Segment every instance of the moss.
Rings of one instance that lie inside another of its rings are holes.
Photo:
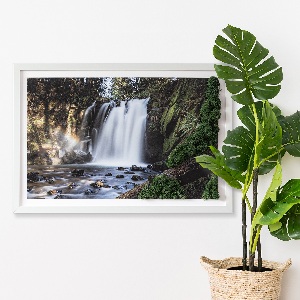
[[[175,147],[179,142],[180,139],[179,136],[178,132],[180,127],[181,121],[181,119],[179,119],[176,124],[175,127],[168,137],[165,137],[163,145],[163,153],[164,155],[168,155]]]
[[[175,105],[174,105],[169,108],[169,109],[164,112],[162,118],[161,122],[162,126],[162,131],[165,132],[166,132],[168,124],[172,121],[174,115],[175,109]]]
[[[202,194],[202,198],[205,199],[219,199],[218,184],[218,177],[215,175],[211,175],[210,179],[209,180],[205,186],[204,190]]]
[[[215,76],[208,79],[207,88],[205,95],[206,98],[200,110],[200,122],[198,126],[192,134],[190,135],[171,152],[167,160],[168,167],[173,167],[177,166],[181,164],[188,159],[196,156],[202,154],[209,153],[209,146],[212,145],[217,146],[219,128],[218,123],[220,116],[221,103],[219,97],[219,87],[220,85],[218,80]]]
[[[202,199],[202,195],[205,188],[209,180],[209,177],[208,177],[204,176],[206,177],[201,177],[198,179],[183,186],[186,195],[188,199]]]
[[[162,174],[157,176],[143,188],[140,192],[138,196],[139,199],[185,199],[186,197],[184,191],[179,182],[175,179],[166,175]]]

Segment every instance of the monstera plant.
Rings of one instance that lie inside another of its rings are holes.
[[[283,116],[280,109],[268,101],[279,93],[283,77],[282,69],[276,62],[273,56],[269,55],[269,51],[260,44],[254,35],[247,31],[229,25],[223,29],[224,36],[217,36],[213,50],[214,57],[224,64],[216,64],[215,68],[218,78],[225,80],[227,89],[232,95],[232,99],[241,105],[236,114],[243,124],[228,132],[222,148],[222,152],[211,146],[213,156],[205,155],[198,156],[196,160],[201,166],[210,170],[216,175],[222,178],[232,187],[241,191],[242,214],[243,252],[243,270],[255,271],[254,258],[258,257],[258,270],[262,268],[260,235],[263,225],[268,226],[270,233],[281,240],[300,239],[300,179],[291,179],[286,182],[282,183],[282,157],[287,153],[295,157],[300,157],[300,115],[298,111],[287,117]],[[267,191],[264,197],[258,201],[258,186],[261,176],[272,171],[273,173]],[[247,208],[251,215],[249,241],[247,241]],[[252,189],[251,197],[248,195]]]

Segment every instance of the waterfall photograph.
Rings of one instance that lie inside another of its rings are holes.
[[[44,78],[27,78],[27,199],[117,199],[147,199],[219,199],[218,178],[199,165],[194,158],[199,155],[211,153],[210,146],[218,147],[219,120],[221,115],[220,84],[216,77],[203,78],[155,77],[66,77]]]

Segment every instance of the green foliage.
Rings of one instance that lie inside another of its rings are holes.
[[[218,178],[217,176],[213,174],[210,178],[209,180],[205,186],[204,190],[202,194],[202,198],[205,199],[217,199],[221,196],[219,196],[218,187]]]
[[[55,140],[54,132],[57,128],[63,135],[68,130],[73,134],[77,134],[80,128],[82,116],[82,112],[96,100],[101,98],[99,96],[104,90],[104,78],[29,78],[27,81],[27,108],[28,124],[27,129],[28,141],[27,145],[29,151],[36,146],[31,143],[38,144],[39,148],[45,143]]]
[[[237,189],[241,189],[242,187],[242,183],[244,183],[245,179],[245,177],[238,171],[232,169],[225,164],[225,156],[212,146],[210,148],[212,152],[215,157],[208,155],[201,155],[197,157],[196,158],[196,162],[197,162],[204,168],[206,168],[213,172],[215,175],[220,177],[224,180],[232,187]]]
[[[277,238],[284,241],[288,241],[293,239],[296,240],[300,239],[300,204],[296,204],[276,223],[268,226],[271,234],[272,235]]]
[[[232,99],[237,102],[243,104],[250,104],[254,102],[253,97],[262,100],[274,98],[280,92],[280,83],[283,79],[282,70],[275,61],[273,56],[268,57],[269,51],[265,48],[257,41],[255,36],[248,31],[228,25],[223,31],[230,40],[218,35],[215,41],[215,45],[213,49],[213,55],[219,60],[228,65],[215,65],[215,69],[219,78],[221,78],[225,80],[228,91],[233,94]]]
[[[232,99],[237,102],[244,105],[237,113],[243,125],[229,131],[224,141],[223,154],[211,146],[214,157],[202,154],[195,159],[201,166],[209,169],[216,175],[222,178],[231,186],[242,191],[242,201],[246,201],[249,211],[254,214],[252,222],[249,243],[252,265],[262,226],[268,225],[271,234],[283,240],[300,239],[300,179],[292,179],[282,186],[282,176],[281,157],[287,152],[293,156],[300,157],[300,112],[287,117],[282,116],[278,107],[270,104],[268,100],[276,96],[280,90],[280,84],[283,78],[282,71],[267,49],[257,42],[254,35],[244,30],[229,25],[222,31],[228,36],[229,40],[221,36],[217,37],[213,51],[216,58],[227,65],[214,65],[218,76],[225,80],[228,91],[233,94]],[[257,209],[257,198],[258,174],[263,175],[275,168],[274,174],[266,193]],[[251,185],[253,180],[253,200],[251,204],[247,195]],[[246,234],[243,234],[244,240],[246,240]]]
[[[141,199],[185,199],[186,197],[183,189],[180,184],[177,180],[166,175],[162,174],[157,176],[144,187],[139,194],[138,198]]]
[[[209,146],[212,145],[217,146],[219,128],[218,123],[220,116],[221,103],[219,97],[219,87],[220,85],[218,79],[215,77],[210,77],[207,84],[207,89],[205,94],[206,98],[201,108],[200,113],[200,123],[193,133],[191,134],[180,144],[171,152],[167,160],[168,167],[173,167],[177,166],[181,164],[188,159],[204,153],[209,153]]]
[[[262,102],[257,102],[250,106],[245,106],[238,111],[238,115],[239,117],[246,127],[242,126],[237,127],[231,131],[229,131],[224,141],[225,144],[222,149],[225,156],[227,166],[235,170],[242,172],[246,171],[249,165],[252,164],[259,168],[260,174],[265,174],[274,168],[281,152],[282,142],[282,131],[279,122],[268,101],[264,101]],[[256,136],[255,116],[256,114],[259,124],[259,135]]]
[[[281,116],[279,117],[279,121],[282,128],[283,139],[283,143],[284,147],[290,155],[298,157],[300,157],[300,113],[298,110],[297,112],[290,116],[285,117]]]

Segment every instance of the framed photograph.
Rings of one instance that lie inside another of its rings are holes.
[[[227,101],[224,83],[216,79],[213,64],[15,64],[14,69],[14,213],[228,213],[232,212],[232,190],[222,181],[196,162],[195,157],[205,153],[209,154],[209,146],[213,145],[220,149],[226,132],[232,127],[232,111],[231,100]]]

